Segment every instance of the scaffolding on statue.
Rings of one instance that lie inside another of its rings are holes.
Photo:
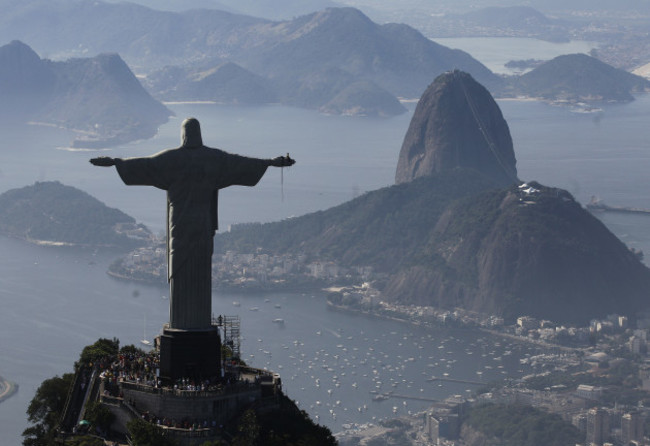
[[[222,357],[226,364],[234,362],[239,363],[241,358],[240,348],[241,342],[241,337],[240,332],[241,322],[239,316],[230,316],[222,315],[217,318],[216,323],[223,331],[223,339],[222,343],[226,348],[222,350]]]

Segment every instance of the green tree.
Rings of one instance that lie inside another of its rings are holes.
[[[134,445],[135,446],[174,446],[175,442],[171,439],[165,436],[161,430],[156,426],[139,418],[134,418],[127,423],[127,431]]]
[[[66,440],[65,445],[68,446],[105,446],[105,442],[102,439],[88,435],[83,436],[75,437]]]
[[[238,432],[232,443],[234,446],[256,446],[259,444],[260,434],[260,429],[256,414],[252,409],[247,409],[241,417],[237,430]]]
[[[84,366],[88,366],[98,361],[107,357],[117,355],[119,351],[119,341],[116,337],[111,340],[105,338],[101,338],[92,345],[84,347],[80,356],[79,363]]]
[[[505,446],[560,446],[579,443],[583,438],[582,434],[571,424],[563,420],[557,414],[550,414],[530,406],[513,405],[487,404],[471,408],[464,422],[482,433],[489,438],[495,439],[495,443]]]
[[[87,407],[85,414],[85,419],[90,422],[93,428],[97,428],[106,433],[115,419],[115,414],[111,412],[108,408],[103,405],[98,401],[94,401]]]
[[[279,398],[279,407],[273,411],[257,413],[257,422],[259,433],[259,444],[266,446],[336,446],[337,442],[328,428],[315,424],[304,410],[300,410],[291,399],[282,394]]]
[[[69,390],[74,378],[74,374],[67,373],[61,377],[57,376],[46,380],[39,386],[34,397],[29,404],[27,411],[28,421],[34,424],[23,431],[23,445],[28,446],[45,446],[54,445],[54,439],[56,435],[55,427],[56,428],[63,412]]]
[[[119,351],[120,354],[128,355],[129,354],[140,355],[144,355],[145,351],[139,348],[132,344],[130,344],[122,347]]]

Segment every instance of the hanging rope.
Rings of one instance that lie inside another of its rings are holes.
[[[281,166],[281,202],[284,202],[284,167],[286,166]],[[290,160],[290,156],[288,152],[286,156],[287,160]]]

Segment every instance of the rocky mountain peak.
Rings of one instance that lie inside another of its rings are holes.
[[[54,81],[54,76],[49,67],[30,47],[22,42],[15,40],[10,43],[0,47],[0,99],[0,115],[8,115],[21,116],[36,109],[41,98],[50,94]]]
[[[465,72],[456,70],[439,75],[423,94],[417,106],[401,148],[396,173],[396,183],[410,182],[415,178],[461,167],[473,169],[502,185],[509,185],[517,182],[516,162],[511,135],[507,124],[498,106],[488,91]]]
[[[24,43],[17,40],[15,40],[7,44],[0,47],[0,60],[5,63],[11,62],[14,63],[38,64],[41,60],[34,50]]]

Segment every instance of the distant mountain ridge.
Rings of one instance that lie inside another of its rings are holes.
[[[458,68],[469,72],[486,85],[501,85],[501,79],[467,53],[438,45],[409,26],[395,24],[377,25],[355,8],[332,8],[292,19],[277,22],[214,10],[193,10],[176,13],[152,10],[135,4],[52,0],[35,0],[28,5],[9,5],[9,12],[0,18],[0,38],[25,40],[42,52],[53,54],[58,58],[110,52],[120,54],[138,73],[147,74],[145,82],[155,97],[162,100],[180,100],[174,89],[181,85],[181,90],[190,85],[209,101],[214,95],[207,84],[191,83],[197,73],[209,71],[229,62],[270,81],[278,102],[334,112],[390,116],[404,111],[396,99],[418,97],[433,77],[447,70]],[[257,103],[274,99],[263,95]],[[320,80],[316,88],[312,88],[315,77]],[[250,77],[253,88],[259,84]]]
[[[213,101],[218,103],[251,105],[277,103],[313,109],[328,113],[389,116],[405,112],[399,98],[418,98],[433,78],[446,71],[457,69],[467,72],[495,95],[539,97],[549,100],[626,101],[632,93],[648,90],[619,73],[612,75],[613,68],[599,65],[588,59],[553,60],[521,78],[504,80],[466,53],[439,45],[412,27],[395,23],[377,24],[357,9],[349,7],[331,8],[282,21],[274,21],[211,9],[178,12],[160,11],[129,3],[86,2],[79,0],[33,0],[27,4],[9,3],[0,21],[0,38],[21,39],[58,59],[89,54],[118,53],[142,76],[143,84],[157,99],[167,101]],[[467,26],[481,27],[487,22],[505,30],[535,25],[544,35],[565,39],[567,27],[530,7],[512,6],[501,8],[489,7],[463,14],[442,17]]]
[[[468,72],[487,85],[500,85],[500,79],[479,62],[463,51],[449,49],[426,38],[416,30],[406,25],[391,23],[380,26],[355,8],[330,8],[294,20],[270,24],[268,34],[279,36],[271,39],[262,45],[246,49],[242,54],[243,65],[273,78],[287,75],[289,70],[302,73],[325,68],[335,67],[346,71],[353,75],[367,78],[396,96],[409,97],[418,97],[432,78],[445,71],[457,68]]]
[[[148,94],[121,58],[115,54],[103,54],[93,58],[73,59],[63,62],[55,62],[40,58],[30,47],[18,40],[0,47],[0,96],[3,100],[0,104],[0,115],[4,118],[35,121],[74,130],[82,134],[72,145],[84,147],[99,147],[154,136],[159,125],[165,123],[172,112]]]
[[[237,29],[220,51],[227,49],[227,53],[214,55],[216,43],[204,53],[206,60],[191,64],[183,70],[175,69],[175,75],[166,75],[175,68],[168,67],[153,72],[148,78],[147,85],[158,98],[169,99],[168,92],[173,90],[178,97],[175,85],[185,85],[190,77],[200,72],[213,69],[226,59],[268,80],[275,90],[279,102],[333,113],[390,116],[404,112],[405,108],[399,104],[397,97],[418,97],[426,86],[431,76],[456,67],[464,68],[491,86],[501,85],[501,80],[480,63],[464,52],[447,48],[432,42],[410,27],[395,24],[377,25],[355,8],[331,8],[284,22],[261,22],[254,26],[243,26]],[[208,99],[213,95],[209,89],[202,89],[202,95]],[[237,48],[230,41],[240,42]]]
[[[461,12],[452,12],[444,14],[423,14],[421,20],[413,16],[407,20],[412,22],[428,36],[435,38],[450,37],[514,37],[531,38],[559,42],[567,42],[571,39],[573,23],[553,17],[548,16],[531,6],[497,4],[493,5],[482,4],[479,9],[469,8],[460,8]]]

